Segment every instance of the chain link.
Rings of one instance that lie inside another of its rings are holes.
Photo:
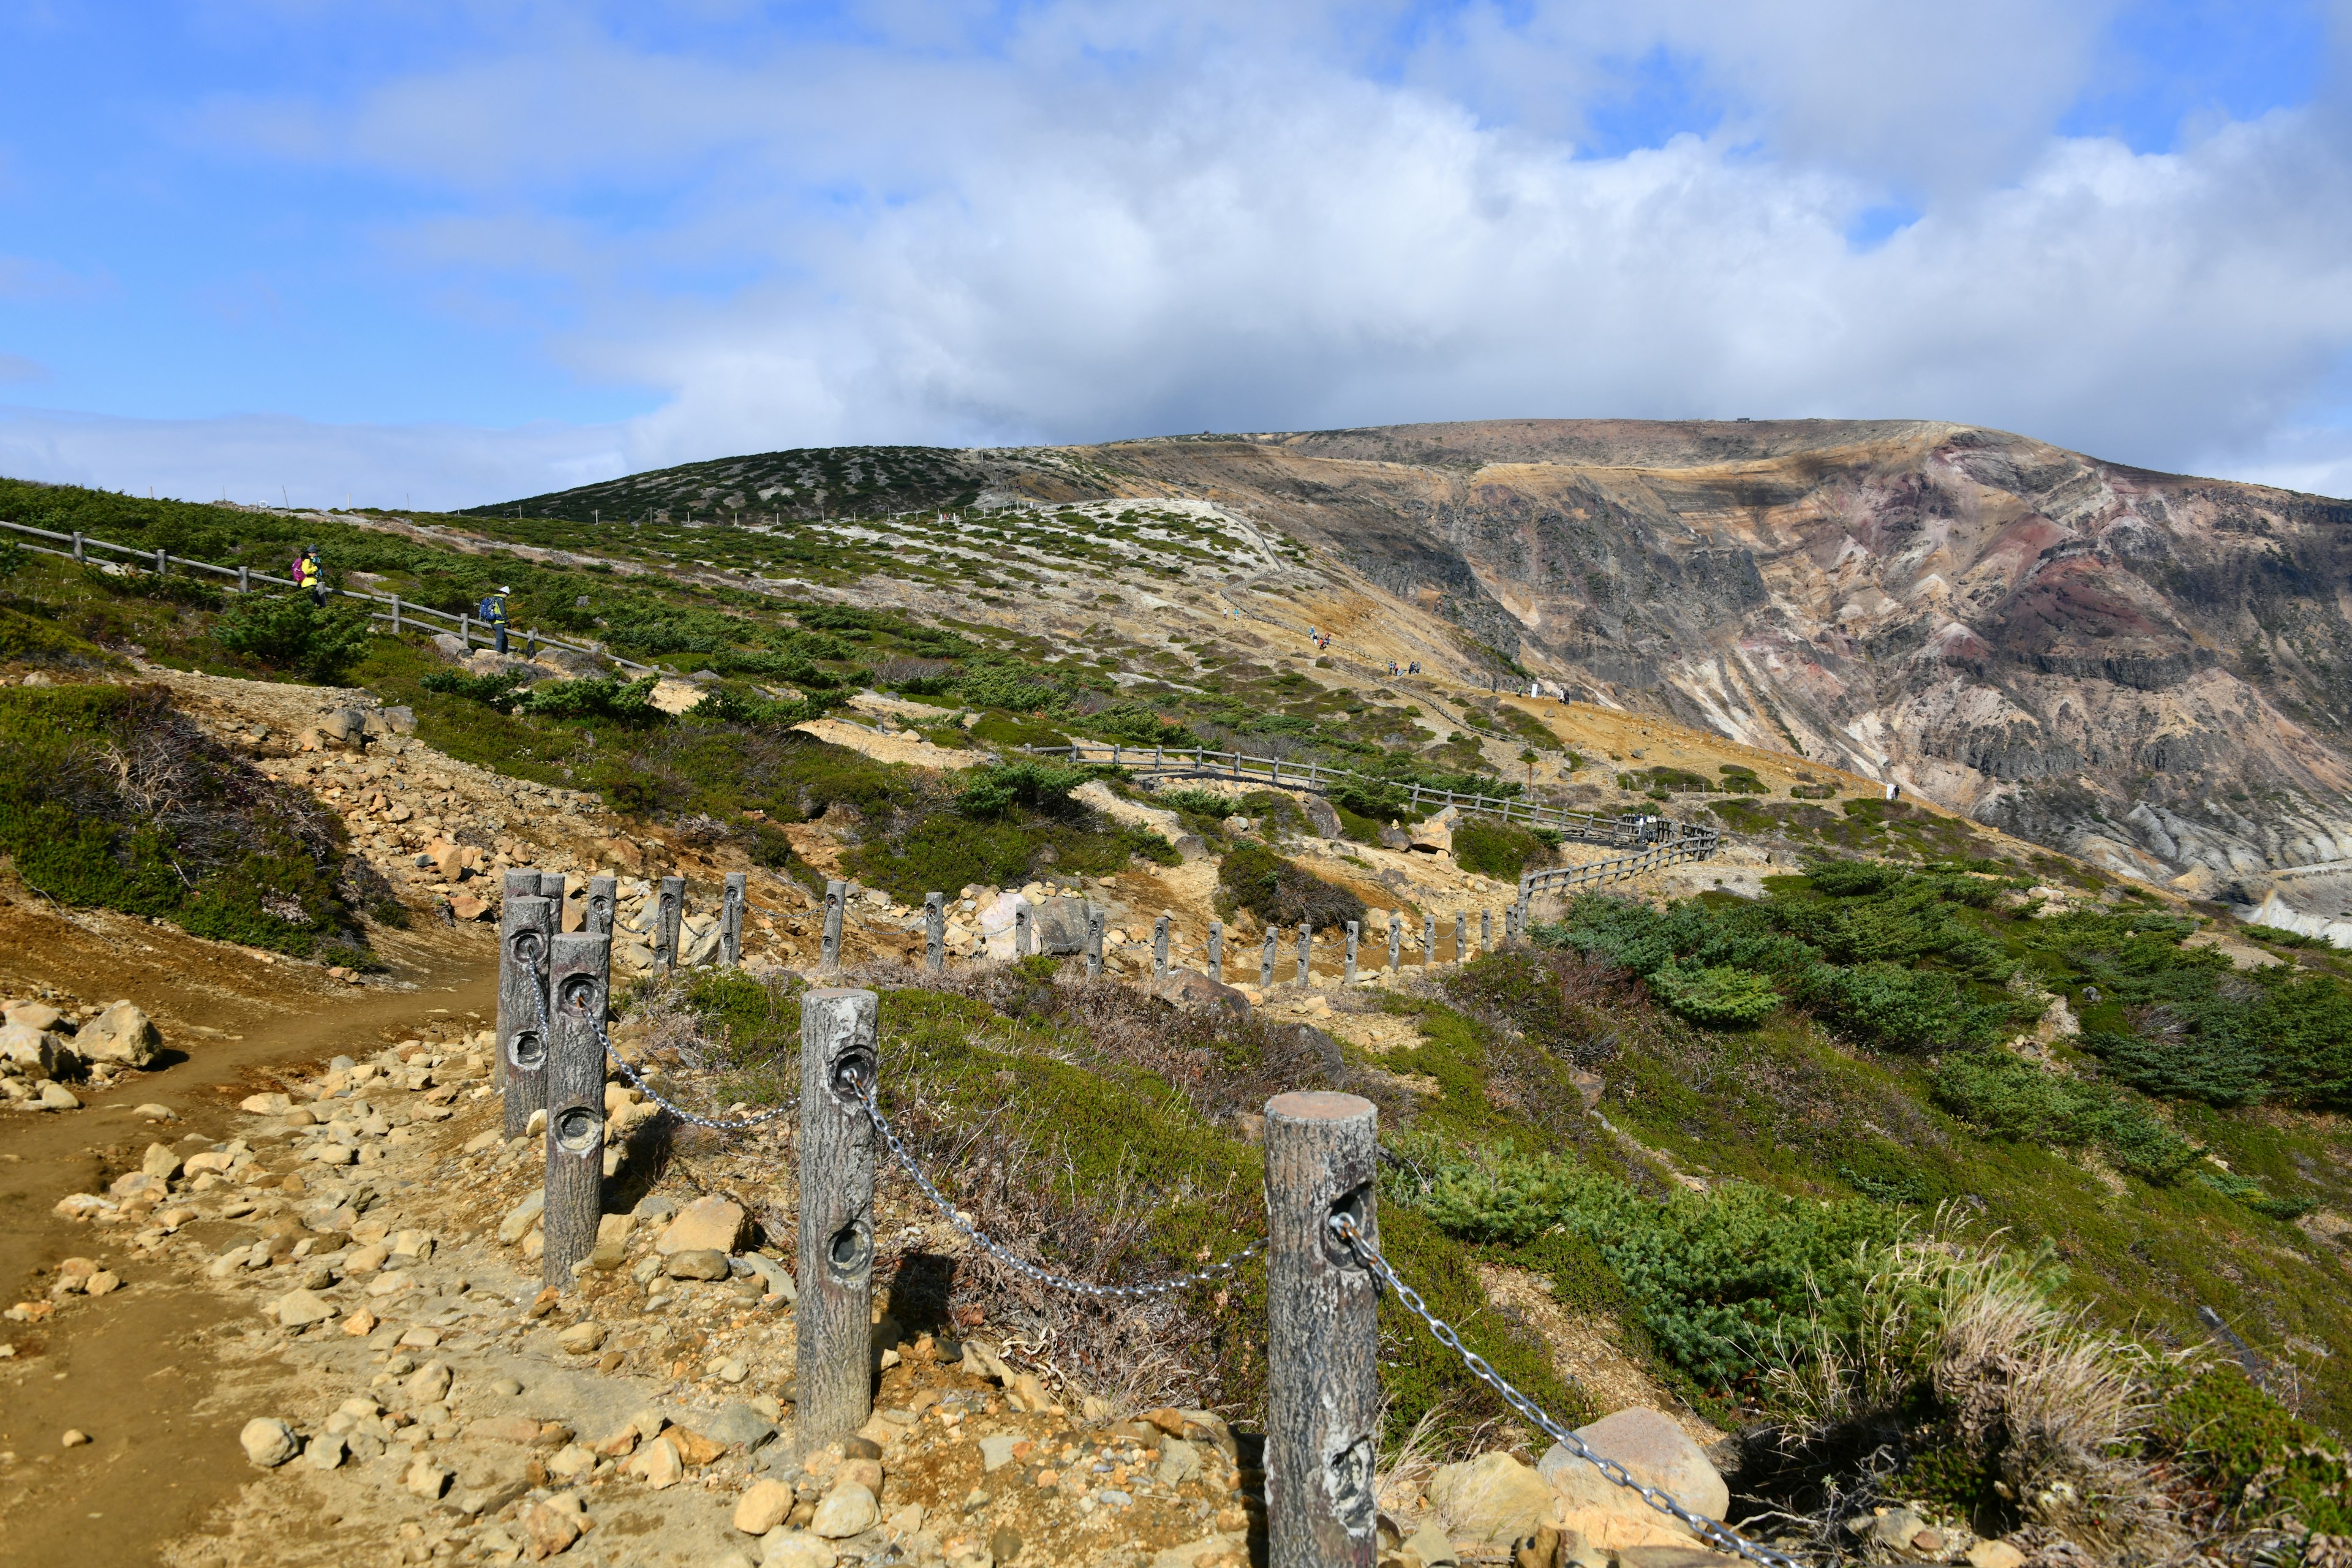
[[[1191,1286],[1223,1279],[1265,1247],[1264,1238],[1252,1243],[1238,1253],[1206,1268],[1145,1286],[1114,1286],[1095,1284],[1054,1274],[1016,1256],[971,1224],[921,1172],[910,1153],[879,1110],[874,1084],[861,1081],[855,1087],[860,1103],[903,1170],[927,1197],[968,1240],[1013,1270],[1042,1284],[1098,1299],[1141,1300],[1161,1296]]]
[[[1767,1568],[1805,1568],[1797,1560],[1750,1541],[1720,1522],[1689,1510],[1670,1495],[1642,1484],[1620,1463],[1596,1452],[1577,1435],[1556,1421],[1496,1372],[1488,1363],[1464,1345],[1453,1327],[1432,1312],[1421,1296],[1403,1281],[1361,1232],[1352,1216],[1343,1212],[1332,1215],[1329,1226],[1383,1286],[1395,1291],[1399,1300],[1422,1320],[1440,1344],[1458,1354],[1469,1370],[1518,1412],[1574,1456],[1593,1465],[1611,1482],[1641,1497],[1650,1507],[1680,1521],[1702,1540],[1724,1551]]]

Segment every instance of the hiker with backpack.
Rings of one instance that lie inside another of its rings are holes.
[[[315,544],[306,544],[296,557],[291,567],[292,579],[298,590],[309,592],[315,605],[322,608],[328,597],[319,548]]]
[[[511,589],[502,585],[494,593],[484,597],[478,607],[480,618],[492,629],[496,652],[504,657],[508,652],[509,612],[508,598]]]

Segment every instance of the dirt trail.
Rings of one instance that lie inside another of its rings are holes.
[[[343,1052],[372,1052],[433,1020],[489,1014],[495,1007],[495,948],[481,929],[384,934],[377,952],[394,966],[390,980],[358,989],[329,983],[318,971],[118,916],[78,912],[69,918],[31,901],[0,900],[0,991],[19,995],[41,984],[100,1001],[130,995],[159,1021],[171,1064],[87,1094],[80,1111],[9,1116],[0,1123],[0,1276],[14,1300],[41,1300],[61,1258],[89,1256],[123,1274],[127,1288],[36,1324],[8,1325],[13,1358],[0,1363],[0,1564],[125,1564],[152,1562],[163,1542],[189,1530],[251,1479],[235,1457],[244,1403],[224,1394],[273,1375],[218,1356],[215,1331],[233,1309],[160,1260],[142,1260],[88,1226],[56,1216],[52,1206],[67,1193],[100,1189],[155,1141],[194,1151],[233,1135],[236,1101],[256,1079]],[[172,1121],[151,1121],[134,1112],[149,1103],[171,1108]],[[60,1440],[69,1427],[94,1440],[68,1450]]]

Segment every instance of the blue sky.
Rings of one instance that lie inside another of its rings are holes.
[[[1510,415],[1932,416],[1995,424],[2127,461],[2352,492],[2352,3],[1751,4],[1121,4],[621,6],[423,3],[0,4],[0,472],[184,495],[455,506],[729,452],[840,441],[1003,443]]]

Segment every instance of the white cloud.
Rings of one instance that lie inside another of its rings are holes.
[[[540,12],[531,37],[340,101],[211,102],[202,129],[250,156],[385,174],[438,197],[430,216],[377,227],[451,301],[488,280],[537,282],[549,351],[586,376],[657,388],[663,407],[618,429],[392,430],[252,420],[189,426],[18,415],[0,425],[0,468],[47,452],[108,484],[193,464],[180,491],[266,487],[293,465],[321,491],[482,500],[549,489],[565,464],[637,468],[736,451],[838,441],[1076,440],[1202,427],[1255,429],[1501,415],[1927,416],[1983,421],[2149,466],[2306,474],[2345,489],[2335,435],[2310,407],[2352,350],[2352,134],[2335,78],[2323,101],[2149,153],[2051,132],[2092,74],[2113,1],[1922,8],[1864,3],[1469,5],[1427,28],[1404,5],[1050,5],[1012,10],[899,4],[863,16],[864,39],[746,43],[725,51],[632,44],[562,10]],[[1722,119],[1716,130],[1604,159],[1578,150],[1624,96],[1626,65],[1663,54]],[[1889,200],[1916,202],[1918,221],[1865,250],[1845,238],[1858,213]]]

